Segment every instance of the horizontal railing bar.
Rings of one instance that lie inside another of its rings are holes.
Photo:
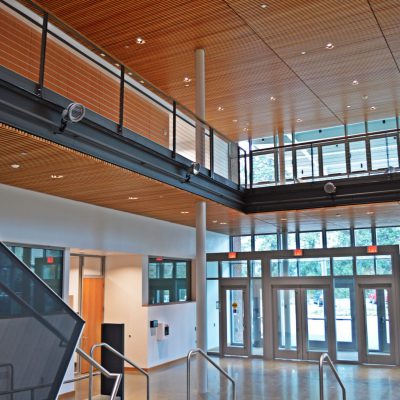
[[[341,142],[345,143],[355,141],[362,139],[382,135],[400,134],[400,130],[396,129],[392,129],[394,130],[381,131],[359,134],[344,137],[344,136],[339,137],[335,138],[325,139],[313,141],[297,143],[288,144],[280,146],[265,148],[267,149],[256,149],[252,150],[253,154],[271,153],[277,150],[282,149],[291,149],[295,147],[301,148],[310,146],[315,147],[329,143]]]
[[[83,380],[88,379],[90,375],[88,374],[84,374],[86,375],[79,376],[79,377],[64,381],[63,384],[67,384],[72,383]],[[96,372],[91,375],[93,376],[98,376],[102,374],[100,372]]]

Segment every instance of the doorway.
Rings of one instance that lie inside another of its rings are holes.
[[[393,298],[391,285],[361,285],[359,287],[359,302],[361,306],[361,323],[363,328],[361,330],[360,341],[362,345],[362,361],[366,363],[379,364],[388,364],[390,365],[395,363],[394,341],[394,325],[392,300]]]
[[[322,353],[329,351],[333,341],[331,324],[333,311],[329,286],[312,286],[308,287],[273,287],[275,317],[274,326],[275,346],[274,353],[276,358],[315,360],[319,358]]]
[[[222,347],[223,356],[224,355],[248,356],[250,346],[249,323],[249,295],[248,284],[246,280],[239,280],[233,283],[224,282],[221,286],[220,290],[221,296],[221,305]]]
[[[80,347],[88,354],[93,344],[101,343],[101,324],[103,323],[104,305],[104,279],[105,257],[93,255],[71,255],[70,272],[70,282],[69,295],[70,306],[85,320],[85,324],[81,339]],[[89,372],[89,364],[79,356],[75,357],[75,372],[83,374]],[[94,356],[95,360],[101,363],[100,349],[96,349]]]

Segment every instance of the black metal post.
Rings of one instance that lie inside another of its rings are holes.
[[[243,148],[244,153],[245,167],[245,187],[247,190],[248,183],[248,179],[247,162],[247,153]]]
[[[214,176],[214,130],[211,126],[210,128],[210,177],[213,178]]]
[[[254,188],[253,187],[253,154],[252,145],[252,141],[253,140],[249,139],[249,166],[250,172],[249,170],[250,185],[250,189]]]
[[[240,168],[240,148],[241,147],[237,146],[237,160],[238,166],[237,164],[238,176],[238,187],[240,190],[241,185]]]
[[[36,91],[37,96],[42,96],[42,93],[44,85],[45,68],[46,54],[47,44],[48,24],[48,20],[49,16],[47,12],[43,16],[42,34],[41,41],[40,65],[39,74],[39,80],[38,85]]]
[[[121,66],[120,87],[120,94],[119,115],[119,121],[118,132],[122,134],[124,119],[124,99],[125,79],[125,68],[122,64]]]
[[[177,116],[176,113],[177,109],[177,105],[175,99],[173,102],[173,130],[172,135],[173,133],[172,152],[172,158],[176,158],[177,142],[177,128],[176,124],[177,120],[176,121]]]

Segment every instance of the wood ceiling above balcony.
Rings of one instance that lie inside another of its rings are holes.
[[[303,130],[361,121],[365,118],[374,119],[392,116],[397,112],[400,93],[400,2],[396,0],[349,0],[344,2],[335,0],[267,0],[265,10],[260,0],[199,0],[195,1],[169,0],[152,1],[148,0],[104,0],[98,1],[76,0],[38,0],[37,2],[122,61],[151,82],[190,108],[194,110],[194,85],[185,88],[183,81],[184,76],[194,77],[194,48],[202,47],[206,48],[206,68],[207,120],[232,139],[270,135],[276,129]],[[145,45],[137,45],[134,40],[139,36],[146,40]],[[332,50],[324,49],[328,42],[335,44]],[[218,106],[223,106],[225,111],[217,112]],[[359,85],[351,85],[355,79]],[[278,100],[271,101],[271,95]]]
[[[0,183],[64,198],[189,226],[195,227],[196,204],[202,199],[197,196],[78,152],[0,124]],[[239,235],[253,233],[275,233],[284,227],[291,231],[298,229],[304,231],[324,229],[343,229],[351,227],[385,226],[400,225],[400,206],[398,202],[317,209],[262,213],[247,215],[211,201],[207,201],[207,230],[232,235]],[[18,169],[12,166],[19,165]]]

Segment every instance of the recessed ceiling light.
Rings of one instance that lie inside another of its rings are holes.
[[[334,48],[334,44],[330,42],[326,44],[325,48],[329,50]]]
[[[63,175],[59,175],[53,174],[49,177],[51,177],[51,179],[61,179],[65,176]]]
[[[369,215],[373,215],[374,213],[374,211],[367,211],[367,213],[365,214]]]
[[[302,51],[301,54],[301,55],[305,55],[306,53],[306,51]]]
[[[264,3],[259,6],[263,9],[264,9],[268,8],[268,5]]]
[[[142,84],[146,83],[142,80],[138,81]]]
[[[375,106],[371,106],[370,109],[371,110],[373,111],[377,109],[376,108]]]
[[[26,152],[21,152],[20,155],[25,156],[29,153]]]
[[[298,117],[297,122],[299,122],[299,123],[303,121],[300,117],[299,119]]]
[[[287,221],[287,218],[281,218],[281,221]]]
[[[132,72],[128,72],[128,75],[131,76],[133,75]]]
[[[184,214],[189,214],[189,211],[182,211],[179,213]]]
[[[121,65],[118,63],[113,64],[117,67],[119,67]]]
[[[338,214],[337,212],[336,217],[341,217],[342,216],[339,212]]]
[[[140,37],[137,37],[136,39],[136,43],[140,45],[145,44],[145,42],[144,38]]]
[[[20,165],[18,164],[11,164],[11,166],[10,164],[11,168],[16,169],[20,168]]]
[[[138,200],[138,197],[133,197],[131,196],[127,198],[130,200]]]
[[[214,223],[215,223],[219,222],[216,220],[211,221]]]
[[[191,84],[187,83],[183,86],[188,87],[190,87],[190,85]]]
[[[368,99],[368,95],[363,95],[362,98],[363,100],[367,100]]]
[[[105,57],[107,55],[104,53],[100,53],[100,54],[101,57]]]
[[[270,98],[271,101],[276,101],[276,97],[272,96]]]
[[[237,119],[233,119],[232,122],[237,123],[239,121]]]
[[[227,222],[220,222],[220,225],[227,225]]]
[[[248,132],[249,128],[248,130],[248,127],[244,127],[243,130],[244,132]]]
[[[124,48],[126,48],[126,49],[130,48],[130,45],[125,45]]]
[[[359,85],[359,81],[357,80],[353,80],[352,83],[352,85],[356,86]]]
[[[190,83],[192,80],[190,77],[186,76],[185,76],[183,80],[185,83]]]
[[[224,107],[222,106],[218,106],[217,110],[220,111],[224,111]]]
[[[351,108],[351,105],[347,105],[346,108],[349,109]]]

